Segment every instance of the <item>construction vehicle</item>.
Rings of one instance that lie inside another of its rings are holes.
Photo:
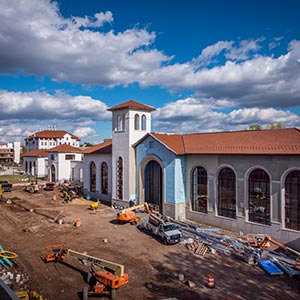
[[[99,206],[99,202],[98,201],[94,201],[96,202],[91,203],[89,207],[91,210],[97,210]]]
[[[7,181],[0,181],[0,185],[2,186],[2,192],[11,192],[12,190],[12,184]]]
[[[175,224],[169,221],[163,219],[161,215],[158,213],[155,214],[150,212],[148,222],[145,223],[145,228],[152,234],[156,236],[160,239],[162,240],[165,245],[170,244],[174,244],[179,242],[182,236],[182,234],[180,230],[175,226]]]
[[[34,194],[32,193],[37,193],[39,191],[39,187],[36,181],[32,181],[30,184],[25,186],[24,190],[28,192]]]
[[[67,202],[71,201],[76,198],[78,198],[78,196],[76,192],[75,193],[75,188],[72,186],[63,186],[62,188],[63,198],[65,202]]]
[[[22,291],[18,291],[14,293],[16,294],[16,296],[21,300],[43,300],[43,299],[42,295],[38,294],[36,291],[30,292]]]
[[[64,244],[59,244],[46,247],[45,250],[44,262],[56,262],[64,260],[68,256],[73,256],[81,260],[85,260],[91,262],[91,272],[88,273],[87,282],[89,285],[89,287],[85,286],[83,288],[83,300],[87,300],[91,297],[95,297],[108,296],[112,300],[116,299],[116,290],[128,282],[128,274],[124,273],[124,266],[110,261],[106,260],[82,253],[66,248]]]
[[[133,225],[138,223],[141,219],[140,217],[137,217],[134,211],[141,208],[144,208],[147,213],[148,213],[152,212],[150,210],[147,202],[127,208],[120,210],[117,214],[117,218],[118,222],[123,223],[129,223]]]
[[[51,191],[55,190],[55,183],[53,182],[46,182],[43,187],[44,190],[47,191]]]

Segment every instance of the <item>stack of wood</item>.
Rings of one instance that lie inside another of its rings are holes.
[[[204,256],[208,250],[208,247],[203,243],[199,243],[195,241],[194,241],[191,243],[186,244],[186,246],[187,250],[191,251],[195,254],[197,255],[201,255]]]

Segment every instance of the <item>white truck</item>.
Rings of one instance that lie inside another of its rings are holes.
[[[170,244],[174,244],[179,242],[182,236],[182,234],[180,230],[176,227],[174,223],[168,221],[164,221],[158,217],[151,213],[149,216],[149,220],[145,223],[145,228],[152,234],[156,236],[162,240],[165,245]]]

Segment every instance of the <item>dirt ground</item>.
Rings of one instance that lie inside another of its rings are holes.
[[[43,295],[44,299],[53,300],[72,300],[81,299],[81,292],[89,266],[84,264],[74,257],[69,257],[62,263],[51,263],[45,264],[42,259],[45,246],[63,243],[69,248],[124,265],[129,277],[129,282],[117,291],[117,300],[141,300],[166,299],[189,300],[212,299],[224,300],[247,299],[300,299],[300,280],[296,278],[290,278],[286,275],[272,276],[268,275],[258,266],[247,264],[244,260],[237,257],[219,252],[213,254],[208,252],[203,256],[196,255],[181,244],[167,246],[151,236],[129,224],[116,224],[116,212],[111,208],[101,204],[97,212],[93,213],[88,207],[91,202],[83,199],[77,199],[70,203],[63,203],[58,190],[52,192],[40,191],[33,195],[25,192],[22,187],[14,187],[12,192],[4,194],[4,201],[0,201],[0,244],[6,249],[17,253],[15,272],[22,273],[25,279],[23,285],[12,284],[13,289],[25,288],[37,291]],[[215,274],[215,288],[207,288],[206,283],[208,273]],[[75,218],[80,218],[82,224],[79,228],[74,226]],[[184,280],[179,280],[179,274],[184,274]],[[223,232],[237,237],[237,233]],[[62,219],[65,223],[59,224],[57,219]],[[189,286],[188,281],[192,282],[195,286]],[[7,203],[7,199],[12,200],[11,204]],[[147,216],[141,213],[142,218]]]

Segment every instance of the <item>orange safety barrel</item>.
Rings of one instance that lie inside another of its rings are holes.
[[[215,285],[214,276],[213,274],[208,274],[207,279],[207,287],[212,288],[214,288]]]
[[[81,220],[79,218],[75,220],[74,224],[76,227],[80,227],[81,225]]]
[[[294,267],[295,270],[300,271],[300,258],[296,258],[295,264]]]

